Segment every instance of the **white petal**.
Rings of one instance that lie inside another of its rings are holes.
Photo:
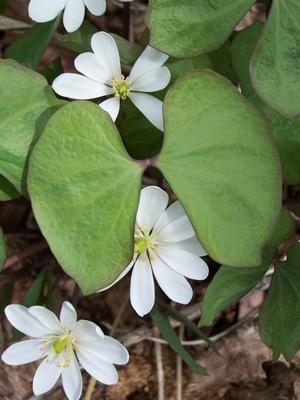
[[[42,362],[38,368],[34,376],[33,383],[33,391],[36,396],[40,395],[49,391],[56,383],[61,373],[61,369],[56,366],[57,356],[51,356],[42,361]]]
[[[95,353],[86,351],[81,351],[80,348],[77,354],[78,358],[83,368],[93,377],[97,380],[105,384],[109,385],[117,383],[118,379],[118,374],[116,369],[112,363],[109,363],[99,358]]]
[[[94,53],[87,52],[83,53],[76,57],[74,64],[78,72],[93,80],[101,83],[112,84],[112,80],[113,78],[112,74],[102,67],[99,63]],[[112,88],[110,93],[113,93]]]
[[[93,14],[97,16],[99,16],[105,13],[106,7],[106,0],[84,0],[84,2],[89,11]]]
[[[73,306],[70,302],[65,301],[62,306],[60,314],[60,322],[64,330],[69,330],[73,329],[75,325],[77,320],[77,316],[76,311]]]
[[[102,109],[109,113],[113,121],[115,121],[116,120],[119,113],[120,107],[120,97],[116,96],[113,97],[104,101],[99,104]]]
[[[54,81],[52,85],[54,91],[61,96],[70,98],[72,99],[85,100],[97,98],[111,93],[111,89],[105,85],[99,82],[93,80],[81,75],[73,73],[64,73],[57,77]]]
[[[63,17],[63,21],[65,29],[69,32],[73,32],[77,30],[81,25],[84,19],[85,11],[85,6],[83,0],[67,0],[65,9]]]
[[[150,46],[147,46],[135,63],[131,71],[130,75],[131,81],[135,81],[147,72],[153,69],[156,69],[160,67],[165,63],[169,56],[155,49]]]
[[[182,217],[186,216],[185,210],[183,208],[179,201],[176,201],[170,205],[160,217],[155,224],[154,228],[153,229],[153,233],[157,234],[158,233],[164,228],[170,224],[171,223]]]
[[[72,330],[72,334],[75,338],[78,343],[81,344],[91,343],[96,342],[97,344],[99,340],[104,338],[104,336],[103,332],[99,326],[94,323],[90,321],[84,320],[79,320],[76,324]]]
[[[50,21],[57,17],[60,12],[64,9],[67,0],[31,0],[29,4],[28,12],[31,19],[37,22],[41,23],[45,22]]]
[[[108,286],[98,291],[100,292],[104,291],[110,288],[120,281],[131,269],[133,266],[135,262],[135,257],[134,259],[122,272],[115,281]]]
[[[183,304],[188,304],[192,298],[193,292],[191,287],[187,280],[180,274],[172,269],[167,265],[157,256],[151,261],[154,274],[156,279],[158,283],[161,288],[170,299],[176,302]]]
[[[103,32],[98,32],[92,36],[91,43],[92,48],[100,65],[113,77],[120,76],[121,74],[121,68],[118,48],[113,38],[110,34]]]
[[[73,358],[71,363],[69,367],[65,368],[62,368],[62,378],[63,388],[68,399],[71,400],[79,400],[81,396],[82,392],[82,377],[78,363],[76,358],[73,354]]]
[[[143,317],[146,314],[150,312],[154,305],[155,299],[155,293],[153,276],[150,264],[148,258],[140,256],[137,260],[133,269],[131,278],[130,293],[130,298],[132,306],[139,315]]]
[[[5,307],[5,312],[6,316],[11,324],[18,330],[26,335],[33,337],[45,337],[49,336],[49,329],[46,327],[28,311],[28,309],[21,305],[13,304]]]
[[[202,257],[207,255],[207,253],[195,235],[193,237],[182,241],[169,243],[168,242],[168,246],[172,247],[176,247],[180,248],[197,256],[198,256]],[[161,242],[164,244],[166,243]]]
[[[115,364],[122,365],[127,363],[129,359],[129,355],[127,350],[120,342],[115,339],[108,336],[104,336],[104,338],[97,341],[98,342],[90,343],[86,342],[86,344],[79,346],[82,351],[86,350],[87,351],[96,353],[96,356],[105,361]]]
[[[44,340],[38,339],[32,339],[30,340],[26,340],[13,344],[8,349],[3,352],[2,356],[2,360],[6,363],[10,365],[17,365],[26,364],[37,360],[42,358],[46,355],[49,350],[48,348],[41,350]]]
[[[185,251],[179,248],[166,246],[159,246],[159,257],[171,268],[190,279],[203,280],[207,278],[209,272],[208,267],[205,261],[195,255]]]
[[[159,68],[153,69],[147,72],[136,79],[131,81],[131,90],[135,91],[146,92],[153,92],[158,91],[164,89],[168,85],[170,81],[171,75],[167,67],[161,67]]]
[[[49,329],[49,336],[51,334],[50,333],[55,334],[62,334],[63,330],[59,321],[55,314],[49,310],[44,307],[40,306],[33,306],[28,308],[28,311],[36,318],[46,327]]]
[[[169,198],[168,194],[160,188],[156,186],[149,186],[141,189],[139,204],[136,219],[137,223],[142,230],[146,230],[150,231],[158,219],[162,214],[166,208],[168,204]]]
[[[154,126],[163,131],[163,105],[162,101],[153,96],[143,93],[139,93],[131,92],[129,97],[134,104],[146,117]]]

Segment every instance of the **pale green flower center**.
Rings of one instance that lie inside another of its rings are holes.
[[[48,346],[52,343],[52,346],[48,354],[47,359],[54,353],[57,355],[57,367],[61,368],[65,368],[69,367],[72,361],[73,357],[73,351],[78,350],[78,346],[73,336],[67,334],[58,337],[54,336],[48,337],[44,342],[41,350],[45,349]]]
[[[136,226],[135,233],[134,249],[135,253],[137,253],[141,255],[144,254],[148,254],[152,259],[157,250],[157,242],[155,237],[151,235],[147,235],[146,231]]]
[[[123,74],[119,76],[115,77],[112,80],[112,88],[115,95],[120,97],[123,100],[125,100],[128,96],[130,92],[130,84],[127,77],[126,79]]]

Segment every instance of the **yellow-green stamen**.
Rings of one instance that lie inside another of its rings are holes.
[[[126,78],[122,75],[115,77],[112,80],[112,87],[114,92],[116,96],[118,96],[123,100],[125,100],[128,96],[130,92],[130,84],[127,78],[125,79]]]
[[[53,349],[56,354],[58,354],[62,353],[70,342],[71,340],[70,336],[61,336],[55,341],[53,345]]]

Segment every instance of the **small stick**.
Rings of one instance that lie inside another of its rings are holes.
[[[182,400],[182,358],[178,355],[177,354],[176,371],[176,383],[177,381],[176,390],[176,400]],[[179,328],[179,338],[182,343],[184,336],[184,327],[182,324]]]
[[[158,400],[164,400],[164,373],[162,357],[162,348],[160,343],[159,342],[155,342],[155,353],[157,369],[158,390]],[[159,331],[157,327],[155,327],[154,332],[156,336],[159,336]]]
[[[44,240],[42,241],[34,244],[30,247],[29,247],[25,250],[19,254],[11,256],[4,264],[4,268],[8,268],[32,255],[33,255],[43,250],[48,247],[48,243]]]

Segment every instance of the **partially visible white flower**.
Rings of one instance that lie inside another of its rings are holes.
[[[57,77],[54,81],[52,85],[55,92],[64,97],[81,100],[86,100],[106,96],[114,96],[98,104],[109,113],[115,122],[120,109],[120,99],[124,100],[129,98],[135,105],[149,120],[154,125],[161,130],[163,129],[162,101],[146,93],[162,90],[170,83],[170,73],[167,67],[163,65],[169,57],[148,45],[135,63],[128,77],[122,76],[119,52],[115,41],[112,36],[104,32],[100,32],[93,35],[91,41],[91,46],[94,53],[89,52],[79,55],[75,60],[75,67],[82,75],[74,73],[65,73]]]
[[[182,304],[190,303],[193,293],[192,289],[185,277],[197,280],[205,280],[209,273],[207,264],[200,257],[207,255],[197,238],[193,228],[181,204],[177,201],[167,208],[169,198],[167,193],[158,187],[154,186],[149,186],[141,190],[140,201],[136,218],[134,255],[132,261],[112,284],[100,291],[108,289],[120,280],[133,268],[131,277],[130,296],[132,306],[139,315],[143,316],[152,310],[155,300],[155,291],[153,273],[162,291],[172,300]]]
[[[115,384],[118,380],[118,373],[113,364],[127,364],[129,357],[126,348],[116,340],[103,334],[102,330],[95,324],[86,320],[77,320],[76,311],[69,302],[64,302],[61,311],[59,321],[54,313],[41,306],[35,306],[28,308],[21,305],[10,305],[6,307],[5,313],[9,321],[15,328],[34,339],[25,340],[12,345],[2,354],[2,360],[9,365],[17,365],[29,363],[40,359],[44,359],[38,367],[33,380],[33,392],[37,396],[47,392],[53,387],[61,376],[64,390],[69,400],[77,400],[81,397],[82,389],[82,378],[77,358],[84,369],[97,380],[106,384]]]

